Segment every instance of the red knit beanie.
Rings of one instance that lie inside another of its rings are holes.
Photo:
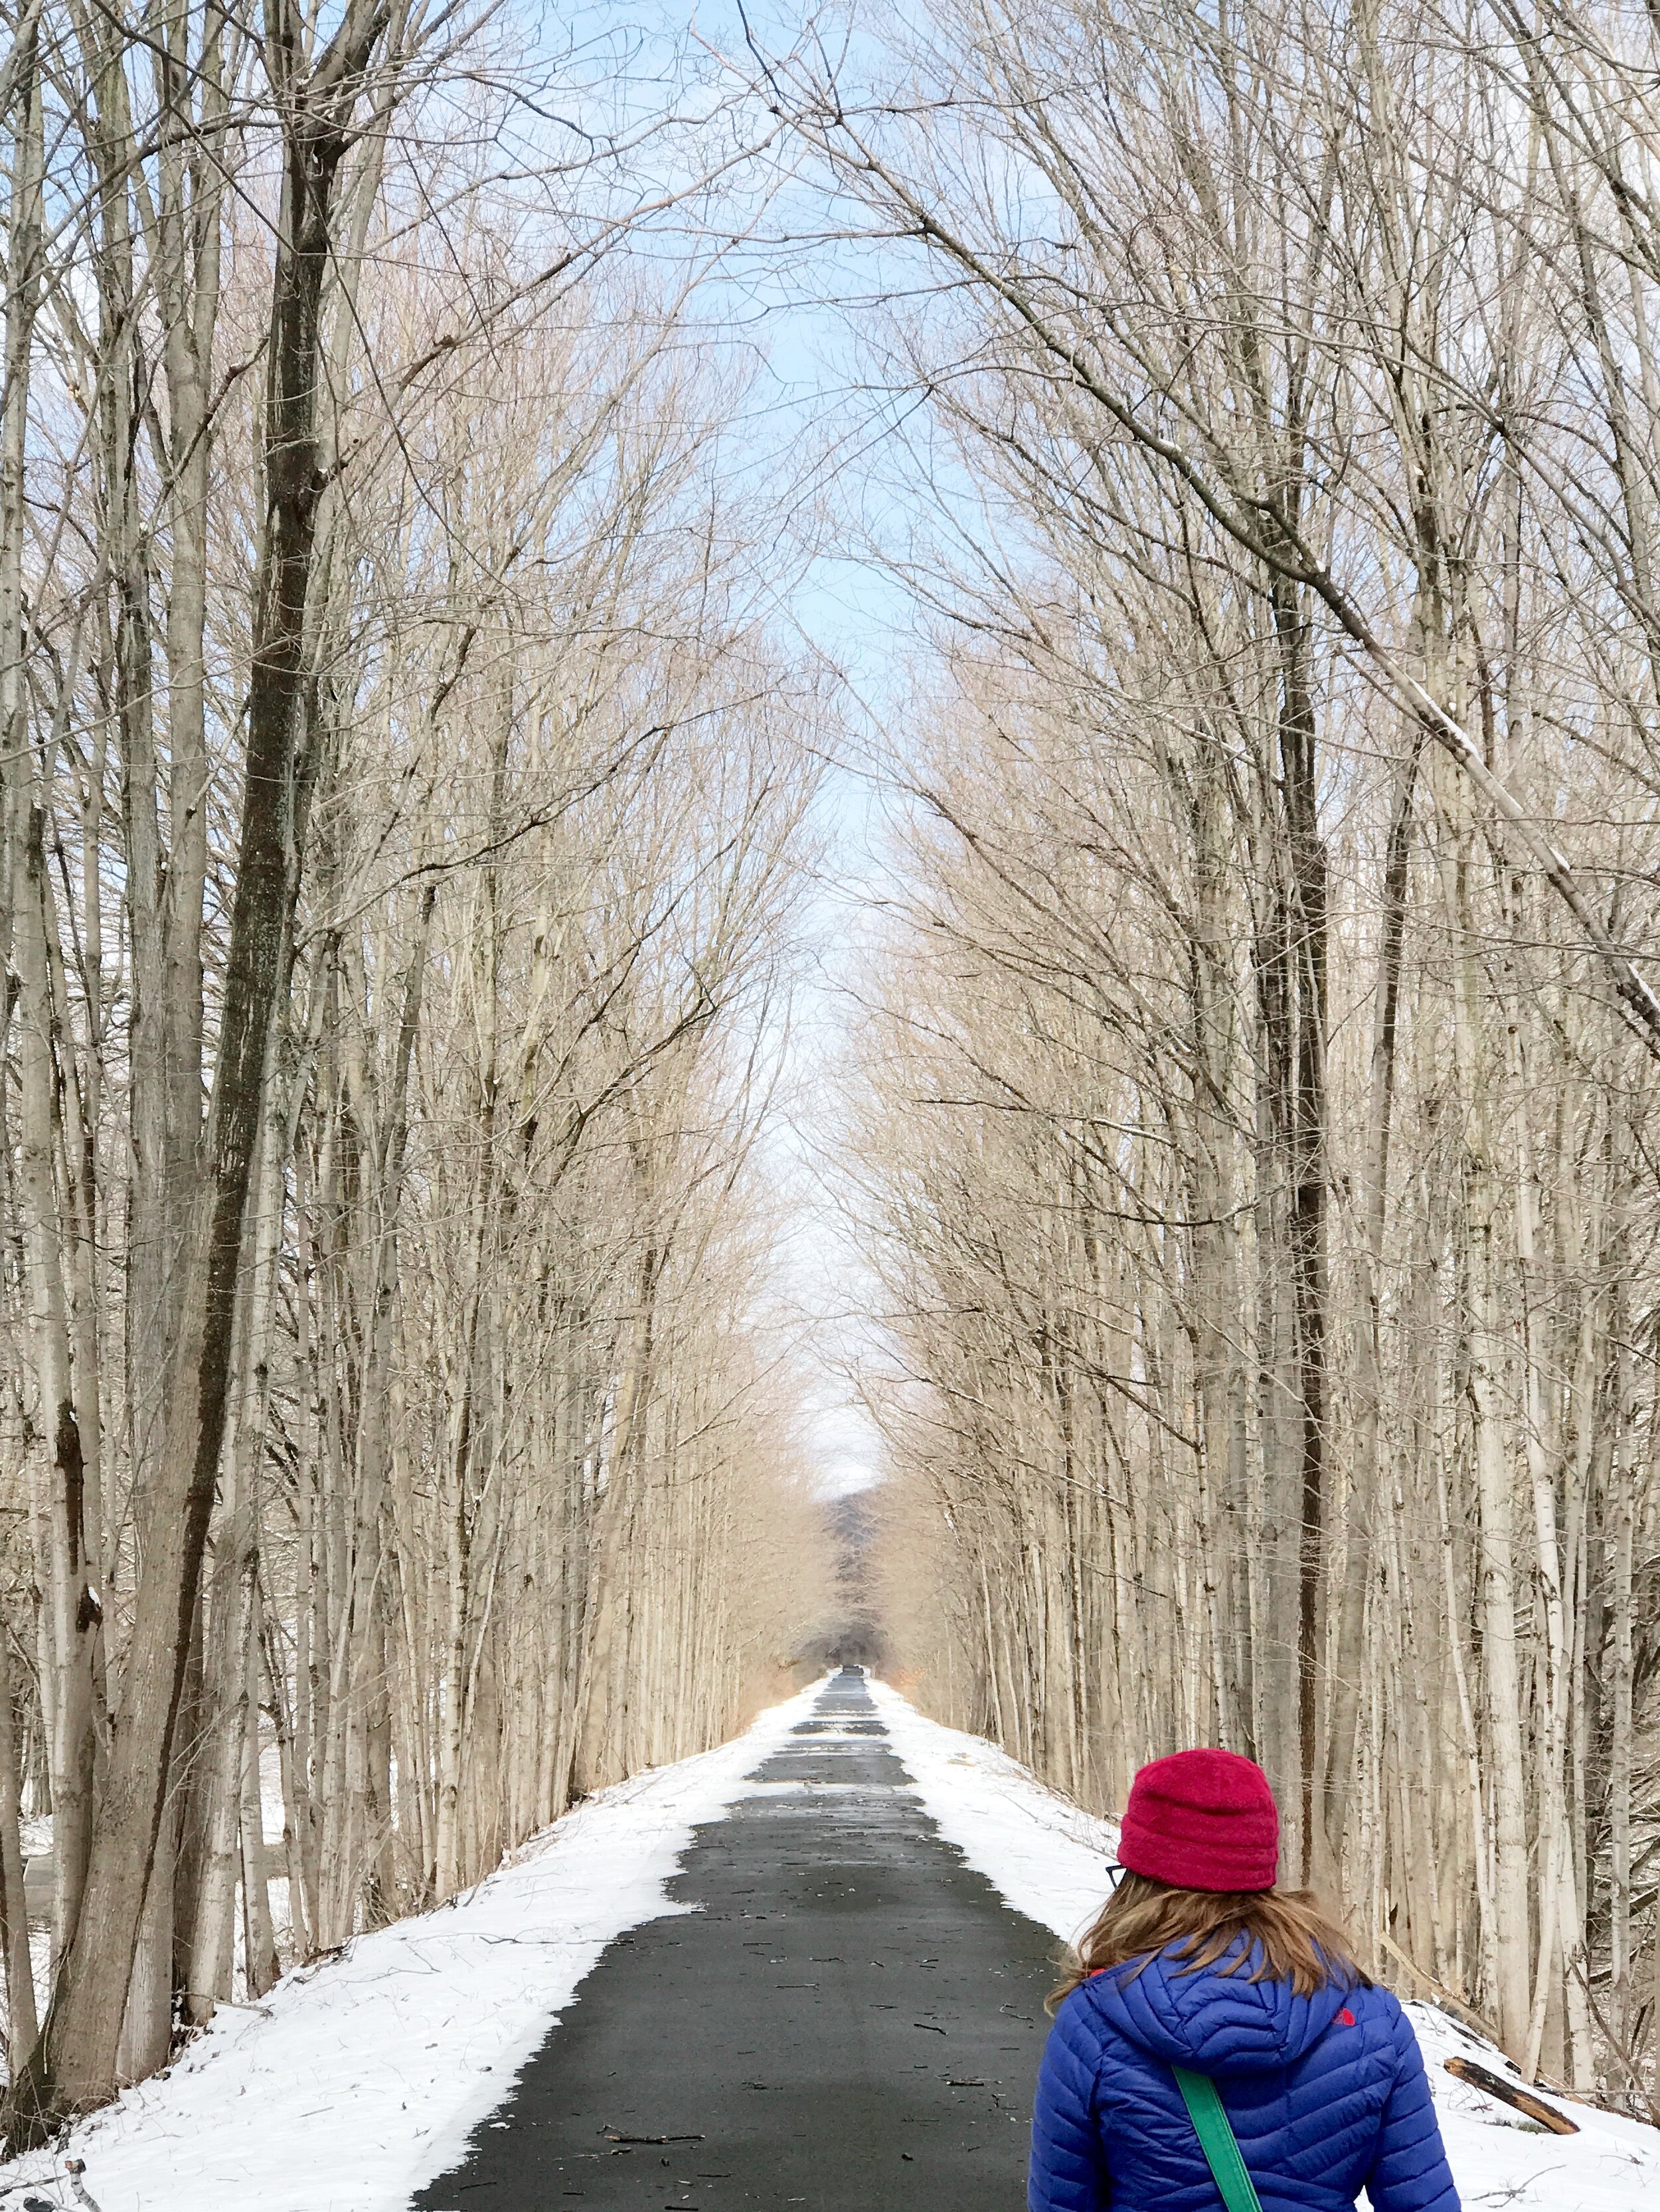
[[[1142,1768],[1134,1778],[1121,1831],[1118,1862],[1130,1871],[1177,1887],[1221,1893],[1272,1889],[1278,1874],[1279,1816],[1268,1781],[1260,1766],[1239,1754],[1219,1749],[1193,1749],[1160,1759]]]

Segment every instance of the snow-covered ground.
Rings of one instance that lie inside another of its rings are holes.
[[[69,2145],[0,2169],[0,2212],[33,2194],[67,2209],[75,2203],[64,2159],[85,2160],[84,2188],[102,2212],[404,2212],[415,2189],[453,2162],[471,2128],[496,2105],[613,1936],[678,1908],[665,1894],[695,1829],[757,1787],[745,1778],[812,1706],[817,1685],[718,1750],[635,1778],[577,1808],[452,1905],[357,1940],[341,1958],[289,1974],[259,2007],[223,2012],[165,2077],[141,2085],[76,2130]],[[895,1747],[941,1831],[1018,1911],[1070,1939],[1099,1905],[1116,1830],[1058,1797],[993,1746],[928,1721],[886,1685],[871,1684]],[[1465,2205],[1557,2212],[1646,2212],[1660,2204],[1660,2132],[1575,2105],[1579,2136],[1555,2138],[1444,2074],[1443,2060],[1457,2051],[1502,2071],[1500,2055],[1432,2008],[1412,2006]]]
[[[642,1922],[682,1910],[664,1893],[698,1824],[713,1820],[750,1790],[745,1777],[811,1709],[818,1686],[763,1715],[745,1735],[715,1750],[633,1778],[583,1804],[531,1842],[477,1887],[445,1907],[357,1939],[342,1957],[288,1974],[258,2007],[225,2010],[171,2069],[79,2126],[66,2146],[0,2168],[0,2206],[11,2212],[29,2181],[56,2206],[75,2204],[64,2160],[84,2160],[83,2187],[102,2212],[404,2212],[412,2192],[456,2160],[472,2127],[496,2106],[612,1937]]]
[[[897,1751],[940,1829],[1014,1907],[1070,1942],[1089,1923],[1105,1894],[1104,1868],[1116,1858],[1117,1828],[1060,1799],[995,1747],[928,1720],[888,1686],[870,1685]],[[1408,2005],[1423,2049],[1454,2173],[1465,2207],[1506,2208],[1506,2212],[1654,2212],[1660,2207],[1660,2130],[1580,2105],[1554,2100],[1581,2125],[1578,2136],[1559,2138],[1444,2072],[1444,2060],[1459,2054],[1502,2075],[1510,2069],[1493,2047],[1432,2006]]]

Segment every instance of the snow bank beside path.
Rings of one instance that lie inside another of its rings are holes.
[[[403,2212],[412,2192],[457,2160],[470,2130],[498,2104],[612,1937],[643,1922],[682,1910],[664,1892],[697,1826],[749,1792],[745,1778],[811,1710],[820,1685],[760,1717],[745,1735],[710,1752],[633,1778],[583,1804],[528,1844],[476,1888],[447,1906],[356,1939],[340,1958],[287,1975],[258,2008],[224,2010],[163,2078],[144,2082],[76,2130],[69,2144],[0,2168],[0,2186],[13,2204],[24,2181],[58,2206],[73,2203],[63,2160],[84,2160],[82,2185],[102,2212]]]
[[[994,1746],[929,1720],[887,1685],[873,1680],[869,1686],[896,1750],[940,1831],[1015,1908],[1069,1942],[1091,1921],[1106,1892],[1105,1867],[1116,1856],[1117,1826],[1071,1806]],[[1581,2126],[1578,2136],[1557,2137],[1444,2072],[1444,2060],[1460,2054],[1501,2075],[1514,2071],[1493,2046],[1432,2005],[1408,2005],[1422,2046],[1449,2154],[1464,2207],[1506,2208],[1506,2212],[1651,2212],[1660,2204],[1660,2132],[1642,2124],[1554,2099]]]
[[[921,1791],[927,1810],[947,1840],[957,1845],[1014,1908],[1070,1942],[1092,1921],[1107,1892],[1106,1868],[1116,1860],[1117,1824],[1089,1814],[1044,1786],[1030,1771],[990,1742],[942,1726],[925,1716],[888,1685],[872,1677],[867,1684],[896,1752]]]

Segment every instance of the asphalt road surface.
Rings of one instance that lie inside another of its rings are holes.
[[[504,2103],[473,2135],[465,2160],[415,2198],[422,2212],[737,2212],[737,2208],[800,2208],[805,2212],[1018,2212],[1023,2203],[1028,2124],[1055,1947],[1053,1935],[1008,1909],[921,1811],[857,1671],[835,1676],[783,1748],[754,1771],[766,1788],[699,1832],[669,1894],[699,1909],[650,1923],[612,1942]]]

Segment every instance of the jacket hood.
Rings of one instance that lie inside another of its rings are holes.
[[[1280,2069],[1298,2061],[1329,2028],[1349,1994],[1340,1982],[1329,1983],[1310,1997],[1298,1996],[1289,1982],[1268,1978],[1252,1983],[1249,1961],[1231,1975],[1214,1968],[1183,1972],[1180,1960],[1162,1954],[1137,1972],[1137,1961],[1098,1973],[1084,1984],[1083,1996],[1122,2035],[1165,2064],[1185,2067],[1216,2078]]]

